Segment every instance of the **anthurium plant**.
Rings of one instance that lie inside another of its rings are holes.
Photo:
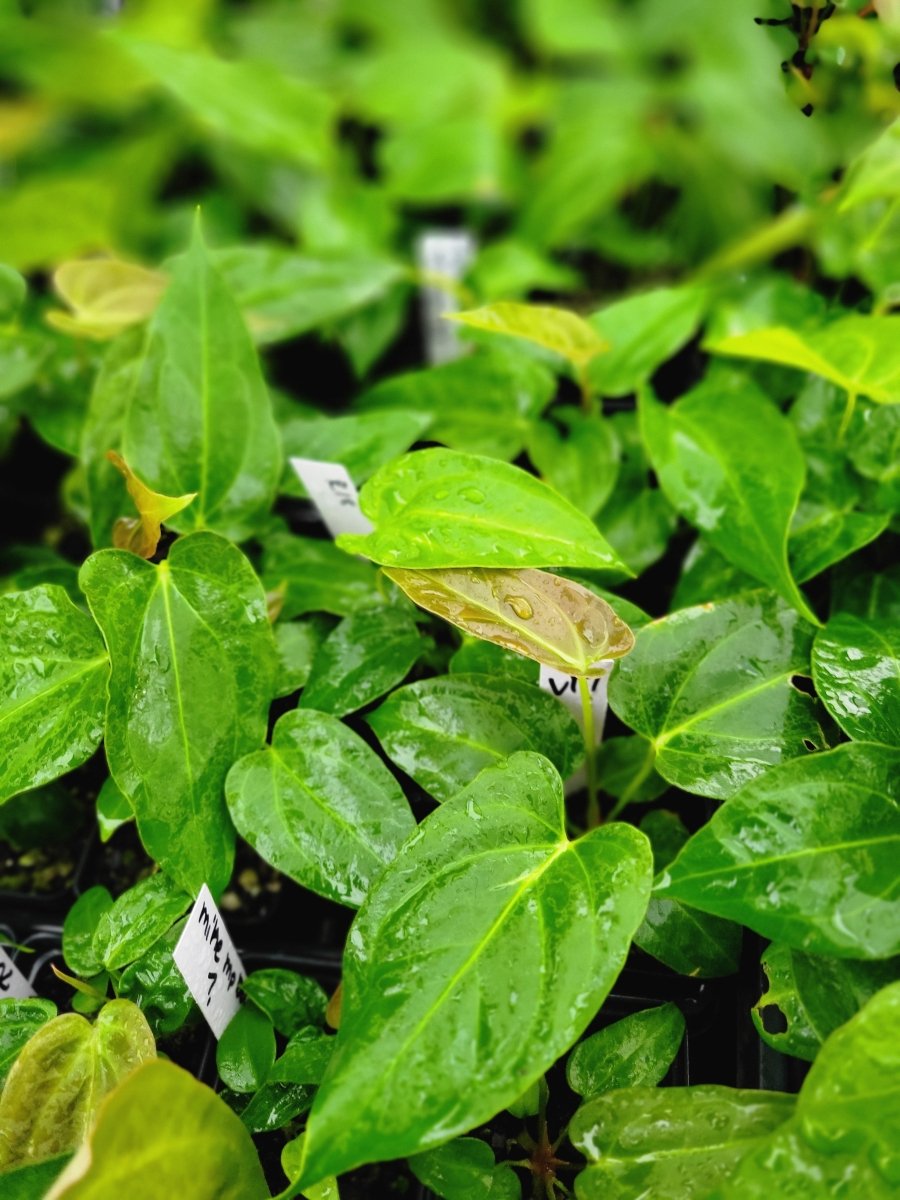
[[[13,1200],[283,1200],[419,1194],[451,1200],[751,1200],[758,1196],[887,1200],[900,1187],[900,526],[900,101],[895,86],[900,27],[893,5],[534,0],[505,15],[423,0],[410,15],[385,2],[253,6],[146,1],[100,17],[90,5],[9,5],[0,11],[0,177],[0,388],[1,494],[13,534],[0,557],[0,832],[4,864],[0,938],[0,1194]],[[217,957],[233,912],[230,1019],[207,1030],[183,950],[201,904]],[[709,1033],[702,1006],[740,994],[739,1044],[765,1071],[690,1068]],[[81,836],[91,845],[52,919],[22,884],[30,860]],[[475,248],[455,278],[415,253],[449,214]],[[441,294],[461,353],[430,367],[420,292]],[[239,890],[249,873],[291,901],[290,915],[242,921]],[[58,939],[51,967],[30,966],[28,937],[38,926]],[[293,460],[330,470],[328,505]],[[657,990],[637,1001],[623,981],[635,970]]]

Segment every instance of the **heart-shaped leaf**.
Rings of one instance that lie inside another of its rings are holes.
[[[685,1021],[678,1007],[671,1002],[661,1006],[634,1013],[604,1028],[576,1046],[566,1063],[566,1077],[570,1087],[580,1096],[589,1097],[612,1090],[634,1086],[653,1086],[663,1079],[678,1051],[684,1035]]]

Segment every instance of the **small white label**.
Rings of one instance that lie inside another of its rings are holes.
[[[12,960],[4,949],[0,946],[0,998],[15,998],[22,999],[34,997],[36,993],[26,978]]]
[[[540,668],[540,687],[560,700],[575,718],[582,730],[584,726],[581,699],[577,678],[542,664]],[[598,665],[605,667],[604,674],[587,679],[594,720],[595,745],[599,745],[602,741],[608,705],[607,698],[609,676],[614,660],[605,660]],[[581,788],[586,783],[586,773],[583,766],[566,782],[566,792],[573,792]]]
[[[458,311],[459,306],[455,295],[435,285],[425,285],[421,292],[421,309],[425,343],[426,358],[432,366],[461,357],[462,347],[457,326],[444,318],[446,314]],[[443,276],[455,282],[460,280],[475,257],[476,242],[470,233],[463,231],[431,231],[422,235],[416,243],[416,258],[420,270],[429,274]]]
[[[238,989],[245,977],[243,966],[221,916],[205,883],[200,891],[173,953],[174,961],[217,1040],[241,1006]]]
[[[358,491],[343,464],[293,457],[290,462],[318,510],[333,539],[342,533],[352,533],[365,534],[371,532],[373,525],[360,509]]]

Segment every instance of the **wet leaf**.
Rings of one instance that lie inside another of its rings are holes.
[[[134,820],[134,813],[128,800],[117,786],[112,778],[108,777],[104,782],[97,796],[96,805],[96,814],[101,843],[106,843],[120,827]]]
[[[156,1055],[154,1039],[140,1010],[128,1000],[113,1000],[104,1007],[93,1024],[75,1013],[55,1017],[36,1032],[21,1052],[7,1078],[0,1100],[0,1169],[41,1160],[77,1147],[92,1125],[103,1097],[133,1070]]]
[[[276,1057],[276,1043],[272,1020],[253,1005],[244,1005],[237,1012],[227,1026],[216,1046],[216,1066],[221,1080],[228,1087],[237,1093],[253,1093],[266,1082]]]
[[[272,1132],[282,1129],[310,1108],[315,1090],[313,1086],[273,1082],[268,1082],[251,1096],[236,1094],[229,1095],[229,1103],[239,1115],[244,1126],[252,1133]]]
[[[438,801],[446,801],[469,783],[484,767],[495,766],[517,750],[537,751],[550,759],[564,779],[570,777],[585,754],[582,736],[575,720],[554,696],[534,685],[508,677],[455,674],[417,682],[398,689],[366,718],[388,757]]]
[[[196,499],[182,513],[170,514],[168,524],[178,532],[211,529],[240,542],[260,529],[270,509],[283,467],[279,436],[257,356],[235,300],[208,258],[198,223],[189,251],[176,261],[168,289],[150,323],[140,372],[127,402],[121,446],[122,456],[147,487],[171,497],[196,492]]]
[[[900,952],[900,885],[895,868],[900,840],[900,750],[863,743],[853,743],[773,768],[734,795],[687,844],[656,885],[656,892],[722,917],[739,921],[762,935],[804,951],[846,958],[882,959]]]
[[[377,572],[371,565],[337,548],[332,541],[318,538],[305,538],[286,533],[277,533],[264,540],[263,579],[266,587],[270,589],[286,583],[287,589],[281,616],[286,620],[311,612],[324,612],[345,616],[382,600],[377,589]]]
[[[751,387],[737,400],[723,399],[714,380],[702,385],[670,407],[659,404],[648,391],[640,399],[640,430],[661,486],[671,503],[732,563],[777,592],[813,623],[819,622],[795,582],[787,559],[787,538],[805,480],[805,461],[793,426],[763,394]],[[778,447],[778,472],[771,471],[773,447]]]
[[[194,1001],[180,972],[176,966],[172,954],[183,927],[179,922],[149,950],[122,972],[117,982],[117,992],[120,997],[131,1000],[140,1007],[157,1038],[169,1035],[181,1029],[195,1010]]]
[[[900,747],[900,617],[865,617],[839,611],[816,637],[812,655],[813,677],[818,694],[833,717],[851,738]]]
[[[522,657],[520,654],[505,650],[499,645],[471,637],[465,636],[460,647],[449,660],[448,671],[452,674],[475,674],[507,676],[535,684],[539,682],[539,667],[535,660]]]
[[[578,1110],[570,1127],[570,1138],[593,1164],[576,1180],[579,1200],[632,1200],[639,1195],[664,1197],[668,1200],[695,1200],[729,1177],[741,1159],[793,1114],[795,1097],[772,1092],[734,1089],[717,1085],[657,1089],[638,1087],[604,1093],[588,1101]]]
[[[284,968],[265,968],[250,972],[241,986],[245,996],[270,1017],[277,1031],[285,1037],[289,1037],[310,1025],[323,1025],[325,1018],[327,996],[319,984],[314,980]]]
[[[826,745],[814,699],[791,685],[794,674],[808,675],[812,629],[788,606],[769,593],[750,592],[730,600],[681,610],[639,629],[634,651],[618,665],[610,681],[609,700],[613,711],[634,730],[649,739],[656,751],[655,769],[671,783],[695,794],[724,798],[774,764]]]
[[[305,620],[280,622],[273,627],[278,658],[278,672],[276,695],[280,697],[287,696],[303,687],[309,679],[316,653],[329,632],[328,618],[311,617]]]
[[[641,735],[605,738],[598,747],[596,757],[598,786],[607,794],[619,801],[623,807],[631,803],[647,803],[655,799],[667,789],[669,783],[659,775],[654,766],[656,753],[653,743]]]
[[[634,936],[634,945],[680,974],[694,978],[718,978],[735,974],[740,966],[742,929],[739,924],[691,907],[673,898],[652,894],[645,917]]]
[[[198,493],[190,493],[177,497],[164,496],[146,487],[131,470],[123,458],[114,451],[107,451],[107,457],[125,478],[127,490],[139,512],[139,518],[119,517],[113,529],[112,541],[116,548],[130,550],[141,558],[150,559],[155,555],[162,533],[161,526],[191,503]]]
[[[382,606],[375,609],[361,611],[345,618],[320,645],[313,662],[309,678],[299,702],[300,707],[343,716],[365,706],[403,681],[414,665],[433,645],[430,639],[421,635],[410,615],[404,610]]]
[[[271,1081],[298,1084],[318,1085],[330,1060],[336,1040],[322,1030],[312,1027],[307,1027],[297,1031],[290,1039],[283,1052],[274,1065],[268,1076]]]
[[[552,414],[559,425],[548,419],[533,422],[527,444],[528,454],[539,475],[587,515],[593,518],[612,493],[618,476],[620,448],[611,423],[595,413],[586,414],[575,408],[560,408]]]
[[[364,741],[332,715],[299,709],[281,717],[275,727],[271,746],[240,759],[230,770],[225,786],[227,802],[237,829],[265,860],[302,885],[340,903],[358,907],[376,877],[416,825],[399,785]]]
[[[72,335],[99,340],[109,340],[125,329],[148,319],[156,309],[169,280],[164,274],[116,258],[91,258],[65,262],[53,273],[53,285],[57,294],[70,311],[54,310],[47,311],[46,318],[52,326]]]
[[[33,1035],[57,1015],[56,1005],[52,1001],[34,997],[21,999],[0,996],[0,1086],[1,1088],[13,1064],[23,1048]]]
[[[94,622],[70,600],[61,586],[45,585],[0,596],[0,733],[4,746],[18,748],[15,754],[5,753],[0,760],[0,801],[53,780],[85,762],[96,749],[102,736],[106,681],[109,673],[109,660]]]
[[[520,338],[560,355],[577,368],[584,368],[599,354],[608,349],[609,343],[592,325],[573,312],[554,307],[507,301],[500,301],[477,309],[451,314],[447,318],[475,329]]]
[[[259,746],[265,737],[268,707],[274,691],[275,651],[262,586],[242,552],[214,533],[196,533],[175,541],[165,562],[154,566],[125,551],[103,549],[90,557],[81,570],[81,584],[110,648],[112,678],[106,728],[106,751],[111,773],[133,807],[144,847],[180,886],[193,896],[205,881],[215,895],[228,884],[235,838],[222,795],[225,776],[235,758]]]
[[[657,1085],[664,1078],[681,1045],[685,1029],[684,1018],[676,1004],[668,1003],[661,1006],[634,1013],[602,1029],[577,1045],[570,1055],[566,1065],[566,1077],[569,1085],[579,1096],[588,1097],[620,1088]]]
[[[63,954],[67,965],[73,972],[85,978],[98,974],[103,968],[102,958],[94,946],[94,934],[101,915],[109,911],[113,904],[113,897],[105,886],[93,886],[78,896],[68,911],[63,924],[62,939]]]
[[[192,897],[162,872],[158,872],[134,885],[117,898],[112,905],[99,911],[93,936],[93,948],[103,968],[109,971],[116,971],[135,961],[154,946],[178,918],[185,913],[192,903]]]
[[[418,1180],[433,1193],[445,1200],[521,1200],[521,1187],[518,1178],[507,1163],[496,1165],[493,1152],[487,1143],[478,1138],[462,1137],[434,1149],[412,1156],[409,1160],[410,1169]]]
[[[486,458],[438,448],[409,453],[384,467],[363,487],[360,498],[362,510],[376,526],[368,535],[340,535],[338,545],[350,552],[359,553],[383,565],[420,569],[450,567],[526,567],[573,566],[627,570],[588,518],[547,485],[517,467]]]
[[[773,942],[766,948],[761,959],[768,981],[767,988],[751,1011],[753,1022],[763,1040],[780,1052],[813,1061],[828,1036],[855,1015],[874,993],[897,977],[897,961],[865,962],[809,955],[779,942]]]
[[[308,1126],[300,1187],[358,1164],[421,1152],[473,1127],[514,1101],[571,1045],[591,1020],[618,974],[647,901],[651,869],[647,840],[631,826],[611,823],[572,843],[566,837],[562,781],[547,759],[522,753],[483,773],[451,801],[428,816],[374,888],[351,929],[344,960],[344,1011],[334,1055],[318,1092]],[[410,976],[411,960],[420,968]]]
[[[385,567],[385,572],[415,603],[467,632],[566,673],[590,677],[606,673],[605,660],[620,658],[629,652],[634,643],[634,634],[606,602],[584,586],[547,572],[527,569],[517,571],[486,569],[416,571]]]
[[[180,1200],[262,1200],[270,1195],[252,1140],[240,1120],[216,1094],[173,1063],[161,1060],[141,1066],[106,1100],[86,1147],[75,1157],[47,1196],[47,1200],[121,1200],[122,1194],[148,1194],[178,1196]]]

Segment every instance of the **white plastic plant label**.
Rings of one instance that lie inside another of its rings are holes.
[[[10,998],[23,999],[34,997],[36,993],[26,978],[18,968],[4,949],[0,945],[0,998]]]
[[[443,319],[445,314],[458,311],[459,306],[455,295],[435,284],[426,284],[421,291],[421,311],[427,361],[433,366],[458,358],[462,351],[458,328],[454,323]],[[475,256],[476,242],[472,235],[465,231],[435,231],[422,234],[416,243],[416,259],[419,270],[428,275],[443,276],[456,283],[462,278]]]
[[[246,975],[238,954],[207,886],[203,884],[173,953],[174,961],[217,1040],[221,1035],[241,1006],[238,990]]]
[[[290,463],[320,513],[323,522],[333,538],[342,533],[354,533],[365,534],[371,532],[373,525],[360,509],[358,491],[343,464],[323,462],[292,456]]]
[[[540,687],[558,698],[572,714],[583,731],[584,723],[581,697],[578,684],[578,678],[542,664],[540,668]],[[609,675],[614,664],[613,660],[604,660],[601,664],[605,669],[604,673],[588,680],[594,724],[595,745],[599,745],[602,741],[608,705],[607,698]],[[586,770],[582,766],[567,782],[567,792],[577,791],[586,781]]]

